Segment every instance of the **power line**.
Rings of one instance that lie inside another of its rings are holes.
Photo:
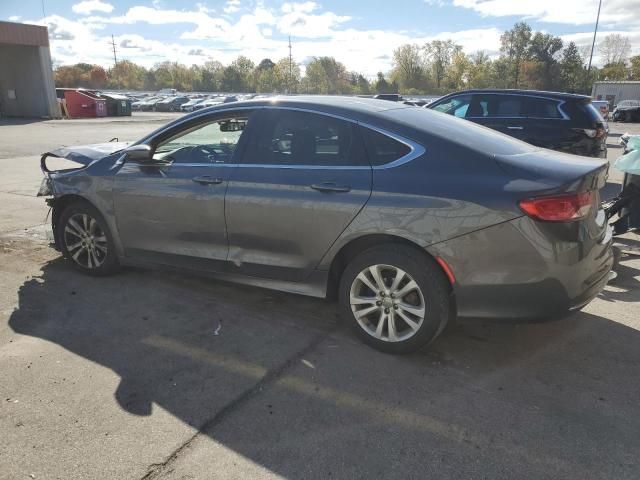
[[[593,39],[591,52],[589,62],[588,68],[588,72],[590,72],[592,64],[592,62],[595,46],[597,32],[602,3],[602,0],[599,0],[599,4],[596,22],[595,26]]]

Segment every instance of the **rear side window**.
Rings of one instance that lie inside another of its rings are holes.
[[[529,98],[529,109],[526,115],[531,118],[546,119],[560,119],[564,118],[558,108],[560,103],[556,100],[541,98]]]
[[[362,126],[360,130],[362,134],[371,165],[376,166],[385,165],[401,158],[411,152],[411,148],[407,145],[379,132]]]
[[[525,116],[524,109],[525,97],[515,95],[483,94],[475,95],[474,102],[467,117],[503,118],[521,117]]]
[[[368,165],[365,152],[358,134],[356,126],[350,122],[324,115],[298,111],[274,109],[265,112],[261,120],[261,128],[256,140],[249,145],[245,157],[245,162],[278,165],[322,166],[357,166]]]

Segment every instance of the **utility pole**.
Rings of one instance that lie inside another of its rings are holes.
[[[594,33],[591,52],[588,67],[588,73],[590,73],[595,46],[597,32],[602,3],[602,0],[599,0],[599,4],[597,16]]]
[[[289,40],[288,44],[289,54],[289,74],[288,89],[288,93],[291,93],[292,77],[292,50],[291,39],[290,34],[288,38]]]
[[[116,48],[116,47],[113,34],[112,35],[111,34],[112,38],[111,44],[113,51],[114,63],[114,67],[118,66],[117,65]]]

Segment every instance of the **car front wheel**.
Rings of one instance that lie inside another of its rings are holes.
[[[67,206],[60,216],[57,226],[58,243],[65,258],[70,261],[75,268],[90,275],[101,276],[110,274],[118,270],[118,262],[112,236],[108,229],[106,222],[97,209],[85,202],[78,202]]]
[[[368,249],[355,257],[347,266],[341,278],[339,297],[343,314],[349,321],[360,338],[370,346],[387,353],[409,353],[424,346],[436,338],[446,325],[449,317],[450,299],[450,288],[445,276],[435,261],[416,249],[399,245],[383,245]]]

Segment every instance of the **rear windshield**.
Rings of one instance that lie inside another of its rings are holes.
[[[536,151],[538,148],[509,136],[469,121],[457,118],[451,115],[423,108],[403,108],[388,110],[382,114],[397,124],[404,125],[406,129],[419,130],[425,135],[426,140],[415,138],[429,151],[428,136],[433,135],[452,142],[463,145],[488,154],[509,155]]]
[[[592,119],[600,122],[604,122],[604,119],[601,114],[598,108],[597,108],[591,103],[586,103],[588,104],[584,104],[584,108],[587,113],[588,116]]]

